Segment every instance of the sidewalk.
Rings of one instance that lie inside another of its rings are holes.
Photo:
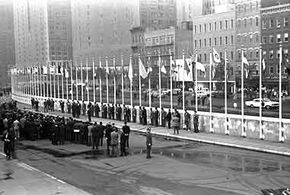
[[[171,139],[180,140],[192,141],[205,143],[218,145],[237,148],[255,151],[281,155],[290,156],[290,149],[289,145],[281,143],[273,142],[262,140],[246,138],[239,137],[227,135],[215,134],[211,134],[202,132],[198,133],[189,132],[184,130],[180,130],[180,135],[173,135],[173,130],[162,127],[152,127],[152,134],[155,136],[159,136],[166,137]],[[136,123],[128,123],[132,131],[143,134],[146,132],[146,126]],[[109,122],[114,122],[117,127],[122,127],[124,123],[123,121],[112,120],[108,119],[98,118],[92,117],[92,122],[98,122],[102,121],[104,125]],[[52,115],[59,116],[71,117],[71,114],[63,113],[59,111],[55,111],[48,113]],[[29,105],[19,104],[18,108],[33,111]],[[77,120],[87,121],[87,116],[81,116]]]
[[[30,166],[17,160],[13,160],[7,161],[2,153],[0,153],[0,194],[7,195],[23,194],[36,195],[42,194],[43,195],[59,194],[68,195],[88,195],[90,194],[69,184],[52,176]]]

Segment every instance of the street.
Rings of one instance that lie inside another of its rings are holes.
[[[66,143],[62,146],[52,146],[48,140],[28,141],[22,141],[18,147],[17,155],[18,160],[38,169],[68,183],[92,194],[185,194],[203,195],[207,194],[234,195],[248,195],[261,194],[261,190],[267,188],[272,188],[289,187],[290,179],[290,157],[286,157],[275,155],[230,148],[191,142],[186,142],[167,140],[163,138],[153,138],[153,158],[148,161],[145,157],[145,137],[137,134],[131,134],[129,156],[113,158],[107,156],[105,151],[106,145],[102,146],[99,151],[92,153],[89,146]]]

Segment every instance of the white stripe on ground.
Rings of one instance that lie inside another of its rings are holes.
[[[42,174],[50,178],[59,182],[63,184],[67,184],[67,183],[51,175],[39,170],[40,169],[37,169],[25,163],[21,162],[17,162],[16,164],[21,167],[25,169],[30,171],[34,171]],[[6,156],[4,153],[0,152],[1,155]]]

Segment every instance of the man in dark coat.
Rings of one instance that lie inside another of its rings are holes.
[[[96,149],[98,150],[99,142],[99,133],[100,125],[97,124],[97,122],[95,122],[91,130],[92,136],[92,148],[93,150]]]
[[[142,117],[143,121],[143,125],[147,125],[147,112],[144,106],[143,108]]]
[[[196,111],[194,111],[193,121],[194,123],[194,132],[197,133],[199,132],[198,126],[199,124],[198,118],[199,120],[199,118]]]
[[[168,125],[169,130],[171,128],[171,124],[172,114],[170,108],[166,116],[166,118]]]
[[[165,108],[161,108],[161,119],[162,119],[161,123],[162,127],[165,127],[166,123],[166,116],[167,114],[165,110],[163,109]]]
[[[130,127],[128,126],[126,121],[125,120],[124,125],[122,128],[122,132],[124,133],[125,139],[125,144],[129,149],[129,141]]]
[[[83,99],[82,103],[82,107],[81,105],[82,109],[83,115],[86,115],[86,108],[87,110],[86,105]]]
[[[126,137],[123,131],[121,131],[120,138],[120,151],[121,155],[119,156],[126,156],[127,155],[126,148]]]
[[[108,123],[105,130],[105,134],[107,145],[107,154],[110,155],[110,151],[111,141],[111,132],[113,131],[112,127],[110,123]]]
[[[99,106],[96,101],[95,103],[94,110],[95,114],[96,115],[94,116],[99,118],[100,107]]]
[[[59,103],[60,105],[62,114],[63,112],[64,114],[64,103],[61,99]]]
[[[136,123],[136,120],[137,112],[134,106],[133,106],[132,110],[132,114],[133,122]]]
[[[71,104],[69,100],[68,99],[66,104],[67,106],[67,113],[69,113],[70,115],[71,111]]]

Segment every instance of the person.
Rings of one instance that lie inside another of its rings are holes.
[[[93,132],[93,128],[95,128],[96,124],[95,125],[91,124],[89,124],[87,128],[88,128],[88,141],[87,139],[88,146],[91,146],[93,141],[91,140],[93,140],[92,136]],[[94,145],[93,148],[94,150]]]
[[[106,126],[105,133],[105,135],[107,143],[107,154],[110,155],[110,151],[111,141],[111,137],[112,127],[110,123],[109,122]]]
[[[91,118],[93,114],[93,107],[91,103],[90,104],[89,102],[87,111],[88,121],[91,122]]]
[[[4,152],[6,156],[6,159],[9,160],[10,160],[13,155],[12,151],[14,136],[13,138],[13,134],[11,130],[11,129],[9,130],[5,130],[3,134],[4,148]]]
[[[159,117],[160,115],[158,110],[156,106],[155,108],[154,115],[154,124],[156,127],[159,126]]]
[[[63,114],[64,112],[64,101],[60,100],[59,105],[60,103],[61,111]]]
[[[98,123],[96,121],[93,126],[92,124],[91,132],[92,138],[92,150],[96,149],[97,150],[98,150],[99,142],[99,131],[100,125],[96,124]],[[90,125],[88,128],[89,130]]]
[[[126,148],[126,137],[124,132],[122,129],[120,136],[120,151],[121,155],[119,156],[126,156],[127,155]]]
[[[196,111],[194,111],[194,132],[197,133],[199,132],[198,126],[199,124],[198,119],[199,121],[199,118]]]
[[[71,112],[71,104],[69,100],[68,99],[66,104],[67,106],[67,113],[70,114]]]
[[[99,106],[97,102],[95,102],[94,110],[95,114],[95,117],[99,118],[100,107]]]
[[[142,124],[143,124],[143,111],[140,105],[139,108],[139,123]]]
[[[168,125],[169,130],[171,127],[171,122],[172,116],[171,115],[171,111],[169,108],[168,114],[167,112],[166,118]]]
[[[123,125],[122,130],[125,136],[125,143],[126,147],[130,148],[129,147],[129,141],[130,127],[128,126],[126,120],[124,123],[124,127]]]
[[[185,125],[185,129],[186,131],[190,131],[190,115],[187,110],[186,108],[185,110],[184,117]]]
[[[161,123],[162,127],[165,127],[166,121],[166,116],[167,114],[163,107],[161,109],[161,114],[162,122]]]
[[[83,115],[86,115],[86,109],[87,111],[86,105],[83,99],[82,103],[81,108],[82,106],[82,111]]]
[[[146,145],[147,151],[146,149],[147,154],[146,158],[148,159],[151,158],[151,153],[152,143],[152,139],[151,128],[149,127],[147,128],[146,139]]]
[[[154,126],[154,116],[155,116],[154,112],[152,108],[150,108],[150,121],[152,126]]]
[[[132,112],[133,122],[136,123],[136,120],[137,112],[134,106],[133,105]]]
[[[111,156],[113,157],[117,157],[118,145],[119,138],[118,129],[114,126],[114,122],[113,125],[113,131],[111,133],[111,143],[112,151]]]
[[[65,133],[66,128],[65,125],[65,121],[64,116],[59,123],[59,143],[60,145],[64,145]]]
[[[147,112],[145,107],[143,105],[142,117],[143,121],[143,125],[147,125]]]
[[[180,115],[178,111],[177,110],[176,108],[172,118],[172,125],[174,130],[174,134],[179,134],[180,122]]]

